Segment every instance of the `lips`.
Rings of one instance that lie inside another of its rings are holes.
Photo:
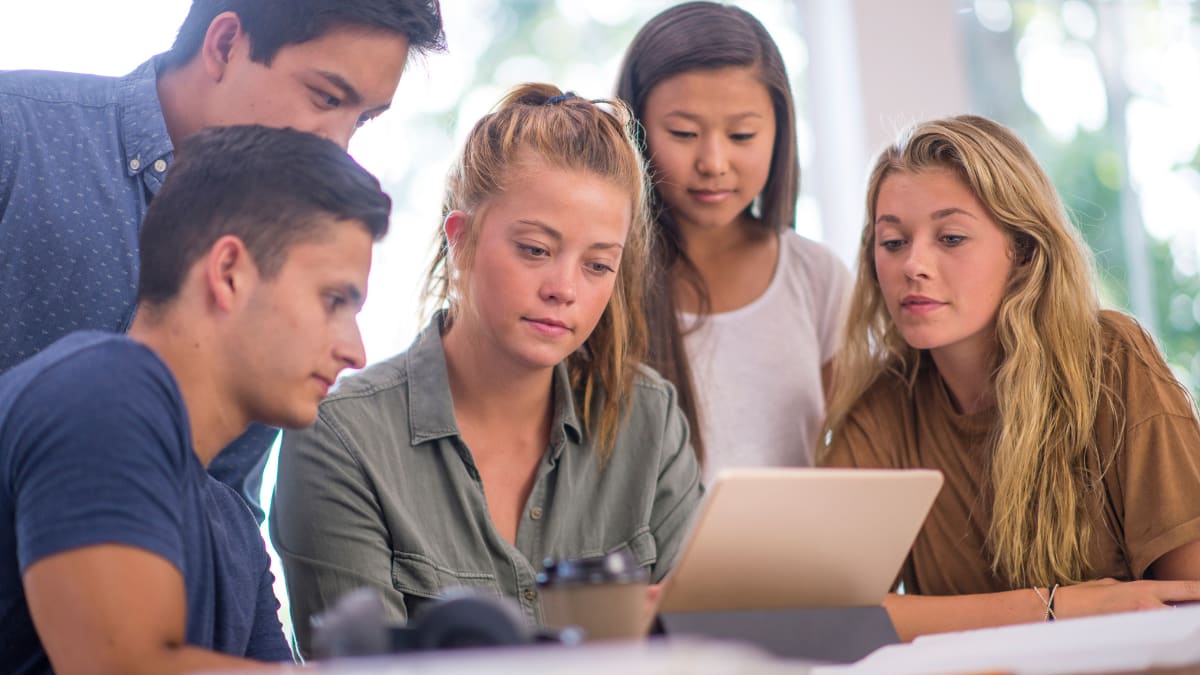
[[[526,317],[522,319],[540,333],[544,335],[555,337],[567,334],[573,332],[566,324],[559,320],[547,317]]]
[[[334,380],[320,375],[314,374],[312,378],[321,384],[325,393],[328,393],[328,391],[333,385]]]
[[[703,203],[719,203],[733,196],[734,191],[725,189],[689,189],[688,192],[693,198]]]
[[[912,313],[921,314],[931,312],[944,307],[947,303],[920,295],[907,295],[901,301],[901,308]]]

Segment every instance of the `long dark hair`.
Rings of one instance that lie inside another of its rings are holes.
[[[776,120],[776,131],[770,172],[759,200],[746,209],[753,221],[770,230],[794,228],[800,174],[796,146],[794,101],[781,53],[761,22],[740,8],[704,1],[679,4],[656,15],[638,32],[624,55],[616,92],[640,120],[650,91],[662,81],[686,72],[734,67],[754,67],[770,96]],[[706,454],[699,424],[696,394],[683,340],[685,332],[677,313],[673,280],[689,284],[699,300],[700,316],[709,312],[709,293],[699,272],[684,250],[681,231],[656,187],[653,193],[652,279],[646,285],[646,315],[649,331],[649,364],[676,385],[681,406],[692,429],[692,444],[702,464]],[[638,144],[650,161],[644,130],[639,127]]]

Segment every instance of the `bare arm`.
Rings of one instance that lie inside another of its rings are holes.
[[[186,599],[182,575],[171,563],[154,553],[122,545],[98,545],[76,549],[43,558],[27,568],[22,580],[29,608],[39,636],[54,669],[57,673],[178,673],[199,669],[242,668],[267,668],[267,664],[241,659],[185,645]]]
[[[908,641],[925,634],[991,627],[1045,620],[1046,607],[1032,588],[997,593],[949,596],[888,595],[884,603],[901,639]],[[1056,592],[1054,602],[1056,618],[1062,619],[1112,613],[1162,608],[1175,603],[1200,601],[1200,581],[1164,581],[1144,580],[1129,582],[1104,579],[1071,586],[1060,587]]]

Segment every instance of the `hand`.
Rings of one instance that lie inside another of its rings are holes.
[[[1107,578],[1075,585],[1058,588],[1055,595],[1054,606],[1055,617],[1060,619],[1102,614],[1165,608],[1177,604],[1200,601],[1200,581],[1169,581],[1145,580],[1122,582]]]
[[[662,591],[662,584],[653,584],[646,587],[646,604],[642,609],[642,625],[648,629],[654,625],[654,609],[659,605],[659,597]]]
[[[647,604],[647,611],[652,613],[661,593],[662,585],[661,583],[650,585],[646,588],[647,594],[646,598]]]

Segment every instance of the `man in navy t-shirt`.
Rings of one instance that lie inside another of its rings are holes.
[[[169,672],[249,665],[247,660],[291,660],[279,623],[267,556],[253,517],[234,491],[209,476],[204,467],[252,421],[293,428],[311,424],[320,401],[342,368],[362,366],[365,357],[355,318],[365,293],[372,243],[386,233],[390,201],[376,180],[332,142],[298,131],[248,126],[204,130],[185,143],[171,176],[149,208],[140,236],[139,311],[127,336],[96,332],[72,333],[0,377],[0,672]]]

